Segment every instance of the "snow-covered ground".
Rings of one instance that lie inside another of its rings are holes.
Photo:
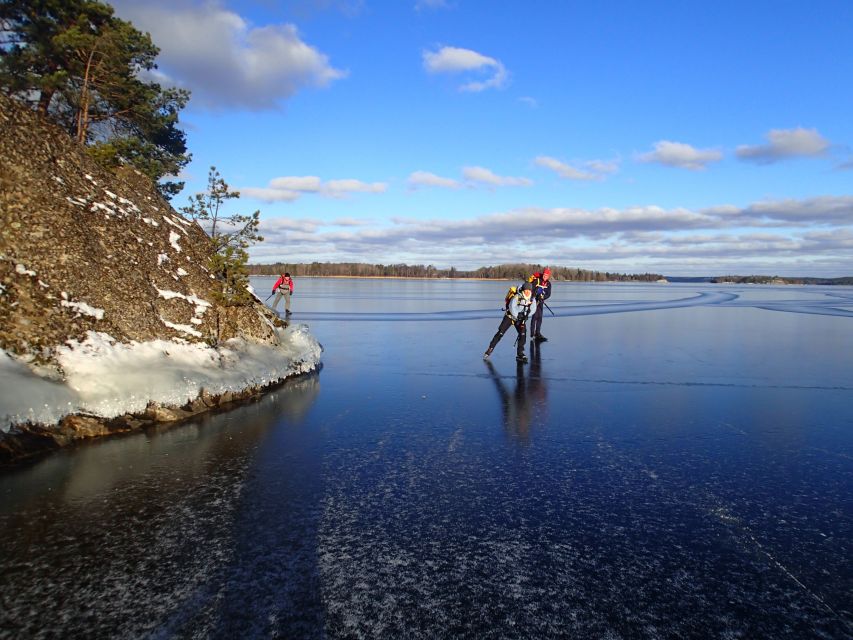
[[[12,425],[30,422],[48,425],[57,424],[65,415],[83,413],[108,418],[130,413],[141,413],[151,401],[168,406],[180,406],[194,399],[204,390],[214,395],[241,391],[249,387],[270,385],[287,377],[315,369],[319,365],[322,348],[304,325],[294,325],[277,331],[280,344],[274,347],[232,339],[215,348],[206,345],[162,340],[129,344],[119,343],[105,333],[90,332],[83,343],[72,341],[58,350],[58,359],[64,375],[60,380],[56,371],[31,366],[0,350],[0,431],[8,432]]]

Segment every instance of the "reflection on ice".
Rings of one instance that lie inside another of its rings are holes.
[[[500,398],[504,427],[508,433],[518,438],[521,443],[528,443],[531,429],[547,423],[547,379],[542,376],[541,350],[539,345],[532,341],[530,345],[530,357],[529,372],[523,364],[516,362],[516,367],[513,390],[508,389],[508,380],[500,376],[491,360],[484,361]]]

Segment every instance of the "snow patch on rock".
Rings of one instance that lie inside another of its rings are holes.
[[[188,325],[173,323],[160,316],[160,320],[162,321],[164,325],[177,331],[198,337],[202,337],[201,332],[197,331],[192,327]]]
[[[75,301],[71,301],[64,299],[59,303],[64,307],[68,307],[81,314],[93,317],[100,321],[104,316],[104,310],[102,309],[96,308],[84,302]]]

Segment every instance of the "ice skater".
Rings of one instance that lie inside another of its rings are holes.
[[[514,296],[510,300],[505,314],[497,331],[484,354],[484,359],[488,359],[497,344],[511,325],[515,326],[518,335],[516,342],[517,352],[516,361],[523,364],[528,361],[524,353],[524,348],[526,341],[526,322],[529,316],[536,311],[537,304],[532,295],[533,290],[531,283],[525,282]]]
[[[294,282],[289,273],[287,272],[282,275],[279,278],[273,286],[272,291],[277,294],[272,304],[272,308],[274,311],[283,296],[285,300],[285,313],[287,316],[291,315],[291,298],[294,288]]]
[[[544,342],[548,339],[541,333],[541,328],[545,306],[545,302],[551,295],[552,284],[550,280],[551,274],[550,268],[546,267],[543,271],[532,274],[528,280],[531,284],[533,288],[533,294],[537,304],[536,312],[532,314],[531,325],[531,343],[536,342]]]

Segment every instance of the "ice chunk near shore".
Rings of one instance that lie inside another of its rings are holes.
[[[108,418],[130,413],[142,413],[150,401],[169,406],[180,406],[196,398],[204,390],[214,395],[270,385],[288,377],[316,369],[319,364],[322,348],[304,325],[292,325],[285,329],[276,329],[280,345],[270,346],[234,338],[214,348],[208,345],[162,340],[145,342],[119,343],[105,333],[89,331],[84,342],[71,341],[58,349],[58,360],[65,374],[64,381],[59,382],[37,374],[35,370],[0,349],[0,431],[8,432],[12,425],[29,422],[52,425],[71,413],[83,413]]]

